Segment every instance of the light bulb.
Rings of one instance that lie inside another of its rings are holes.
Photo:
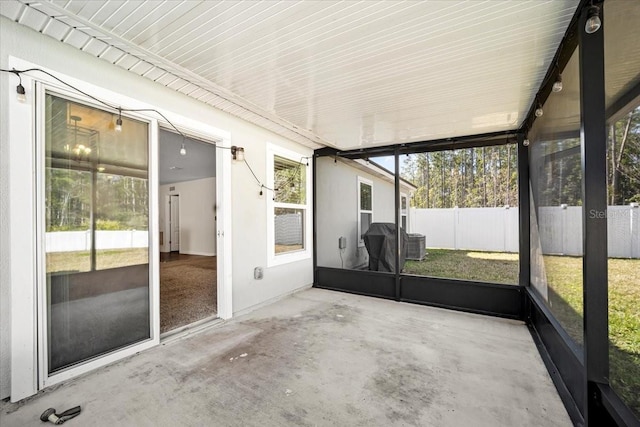
[[[116,124],[115,129],[117,132],[121,132],[122,130],[122,119],[120,117],[116,120]]]
[[[180,152],[179,150],[180,154],[180,155],[185,156],[187,153],[184,143],[181,145]]]
[[[530,144],[530,140],[528,139],[524,139],[523,144],[523,146],[528,147]]]
[[[597,6],[591,6],[588,10],[588,17],[585,26],[585,32],[588,34],[592,34],[598,31],[602,24],[599,14],[600,10]]]
[[[17,100],[22,103],[26,102],[26,94],[24,86],[20,83],[16,88],[17,96]]]
[[[559,74],[556,80],[553,84],[552,89],[552,91],[557,93],[558,92],[562,91],[563,87],[562,78],[563,77]]]
[[[544,113],[542,108],[538,103],[538,106],[535,111],[535,116],[538,117],[544,116],[543,115]]]

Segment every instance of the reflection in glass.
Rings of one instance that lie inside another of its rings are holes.
[[[274,172],[275,198],[275,202],[279,203],[302,204],[306,204],[306,165],[297,161],[293,161],[276,155],[274,158]]]
[[[416,275],[508,284],[517,284],[519,261],[518,249],[517,168],[517,151],[513,144],[501,146],[481,147],[412,154],[401,157],[401,177],[416,186],[410,201],[407,229],[409,233],[409,249],[415,242],[426,246],[426,257],[414,259],[410,255],[405,267],[405,273]],[[402,216],[406,211],[405,206],[401,204]]]
[[[278,254],[287,252],[298,251],[304,249],[304,231],[305,227],[304,220],[304,210],[300,209],[280,208],[275,208],[275,253]]]
[[[115,132],[115,117],[110,113],[47,93],[45,111],[45,184],[44,188],[45,258],[47,287],[48,355],[49,374],[150,337],[149,311],[148,198],[148,124],[123,117],[122,132]]]

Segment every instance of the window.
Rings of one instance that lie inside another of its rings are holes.
[[[114,114],[47,91],[44,98],[43,166],[42,170],[43,186],[41,196],[43,261],[47,354],[45,374],[51,375],[69,367],[151,338],[150,320],[149,209],[149,123],[122,115],[123,126],[121,132],[114,131]]]
[[[311,257],[309,245],[310,219],[309,197],[310,193],[310,171],[305,156],[272,146],[269,151],[269,187],[274,188],[273,197],[268,198],[269,214],[270,219],[268,228],[269,242],[270,265],[276,265]]]
[[[408,233],[407,225],[408,211],[408,198],[406,194],[402,193],[401,194],[401,199],[400,197],[401,205],[401,227],[404,231]]]
[[[360,247],[364,246],[364,235],[373,221],[372,194],[372,189],[373,185],[372,181],[366,179],[358,176],[358,246]]]

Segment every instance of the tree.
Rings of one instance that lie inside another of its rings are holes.
[[[495,146],[491,147],[469,148],[408,155],[404,160],[400,172],[402,177],[417,186],[412,201],[412,206],[420,208],[437,208],[501,206],[505,204],[517,205],[517,150],[513,150],[511,146]]]
[[[640,107],[638,107],[610,126],[609,139],[608,162],[609,168],[608,173],[609,205],[621,205],[633,202],[640,202]]]

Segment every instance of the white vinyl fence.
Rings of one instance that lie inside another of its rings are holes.
[[[96,233],[96,250],[132,248],[143,248],[148,247],[148,231],[144,230],[142,231],[132,230],[114,231],[98,230]],[[45,247],[47,253],[58,252],[90,251],[91,247],[91,234],[89,230],[84,231],[71,231],[49,232],[45,233]]]
[[[412,209],[410,214],[411,220],[410,232],[425,235],[427,247],[437,248],[511,252],[518,252],[519,248],[518,237],[518,208],[453,208],[451,209]]]
[[[518,220],[518,208],[464,208],[442,209],[411,209],[410,232],[426,235],[426,247],[450,249],[518,252],[519,225]],[[582,207],[570,206],[557,207],[543,207],[539,209],[538,227],[543,253],[582,256]],[[590,215],[606,216],[608,227],[608,253],[610,257],[623,258],[640,258],[640,209],[636,206],[609,206],[607,212],[591,212]]]

